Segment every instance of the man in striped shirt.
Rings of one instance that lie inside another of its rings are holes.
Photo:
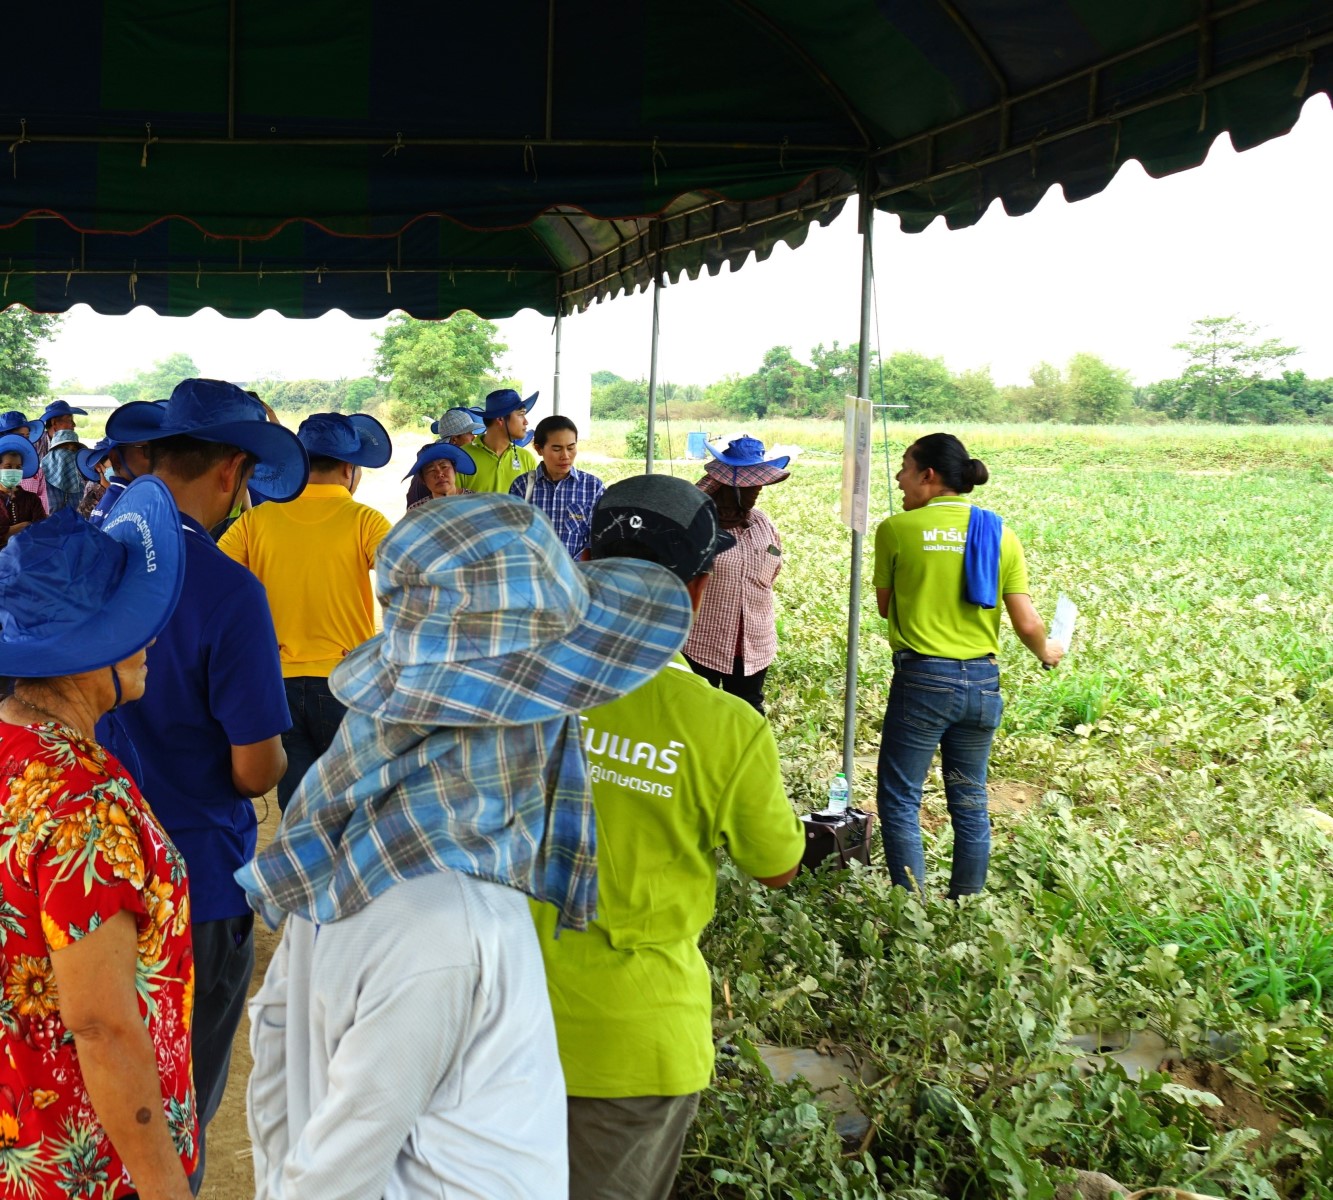
[[[536,426],[534,442],[540,462],[536,468],[518,477],[509,488],[509,494],[536,506],[550,519],[565,546],[576,560],[586,556],[593,510],[606,488],[600,478],[573,467],[577,454],[578,429],[571,419],[554,414],[545,418]]]

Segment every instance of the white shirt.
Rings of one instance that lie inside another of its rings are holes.
[[[250,1003],[253,1070],[248,1091],[248,1115],[255,1160],[256,1200],[564,1200],[568,1192],[565,1090],[539,949],[525,897],[513,889],[445,870],[397,884],[349,918],[322,926],[291,916],[261,989]]]

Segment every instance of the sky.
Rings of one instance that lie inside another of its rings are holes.
[[[954,371],[989,366],[998,385],[1025,383],[1031,366],[1043,360],[1063,365],[1075,352],[1093,352],[1145,383],[1179,374],[1183,357],[1172,348],[1200,317],[1235,314],[1304,351],[1290,363],[1313,377],[1333,377],[1333,292],[1328,283],[1333,256],[1333,109],[1323,95],[1311,98],[1293,132],[1240,155],[1223,136],[1200,168],[1153,181],[1131,161],[1100,195],[1070,205],[1056,188],[1026,217],[1009,218],[998,203],[972,228],[950,232],[940,219],[920,234],[904,234],[890,214],[877,214],[874,235],[877,317],[871,340],[884,356],[905,349],[943,358]],[[827,229],[813,228],[799,251],[780,246],[768,260],[662,289],[658,378],[700,384],[756,370],[767,348],[786,344],[804,361],[815,344],[854,341],[858,336],[861,249],[851,205]],[[143,307],[121,317],[101,316],[79,305],[46,351],[54,385],[77,380],[87,388],[127,377],[176,351],[188,352],[204,375],[237,380],[353,377],[369,373],[375,335],[385,324],[332,313],[315,320],[286,319],[270,311],[248,320],[226,319],[210,309],[187,318],[158,316]],[[643,295],[617,298],[563,322],[564,373],[607,369],[629,378],[648,376],[652,298]],[[553,321],[528,310],[500,323],[510,371],[531,388],[550,387]]]

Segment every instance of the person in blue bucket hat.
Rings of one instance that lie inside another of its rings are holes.
[[[177,385],[165,405],[136,401],[114,412],[106,431],[116,441],[147,443],[152,473],[166,483],[176,501],[186,538],[186,567],[181,601],[149,655],[159,685],[123,715],[122,724],[140,757],[143,788],[185,859],[191,874],[197,983],[194,1023],[194,1070],[200,1113],[200,1162],[191,1185],[201,1187],[205,1167],[207,1126],[221,1101],[254,961],[252,914],[232,873],[255,854],[258,820],[253,801],[277,785],[288,765],[280,736],[292,725],[268,599],[256,576],[220,552],[208,532],[231,511],[252,473],[274,501],[290,501],[304,489],[310,471],[307,453],[294,433],[269,421],[262,404],[229,382],[188,378]]]
[[[190,1006],[194,986],[189,889],[185,864],[124,764],[100,744],[93,731],[100,717],[151,689],[145,650],[169,620],[180,592],[184,556],[183,537],[171,495],[159,480],[143,479],[128,491],[117,519],[101,532],[66,510],[12,539],[0,554],[0,673],[9,682],[0,695],[0,885],[5,901],[6,935],[0,947],[7,992],[6,1053],[0,1057],[0,1093],[12,1108],[5,1145],[30,1180],[68,1177],[70,1145],[82,1146],[79,1170],[101,1190],[125,1192],[124,1179],[139,1195],[188,1200],[197,1144],[196,1104],[191,1083]],[[151,1000],[139,998],[143,980],[151,980]]]
[[[720,560],[701,605],[684,653],[692,668],[714,685],[742,698],[763,714],[765,677],[777,651],[773,585],[782,565],[781,539],[772,520],[755,506],[762,488],[787,480],[790,455],[769,456],[762,442],[749,436],[734,439],[721,451],[708,444],[711,460],[706,463],[704,477],[696,484],[715,500],[722,528],[735,535],[737,546]]]
[[[385,631],[349,655],[333,672],[330,686],[350,710],[331,748],[305,777],[272,844],[238,875],[268,924],[286,918],[283,939],[250,1010],[255,1071],[249,1091],[257,1196],[386,1196],[560,1197],[567,1195],[566,1099],[540,950],[524,894],[557,908],[557,926],[584,929],[594,912],[596,888],[595,820],[578,713],[646,684],[670,661],[685,636],[691,606],[686,588],[667,569],[645,562],[573,563],[546,517],[510,496],[478,495],[415,509],[395,525],[381,546],[376,572]]]
[[[528,430],[528,414],[536,402],[539,393],[534,393],[525,400],[514,389],[501,389],[488,394],[482,414],[485,430],[483,435],[464,448],[477,466],[471,485],[473,491],[508,494],[514,479],[537,467],[537,456],[527,447],[533,436]]]
[[[33,524],[46,518],[47,514],[37,495],[22,489],[21,484],[36,475],[39,465],[35,448],[26,435],[15,432],[0,434],[0,547],[4,547],[8,540]]]
[[[458,406],[447,410],[436,420],[431,423],[431,432],[437,435],[437,440],[457,447],[466,447],[485,431],[481,410]],[[414,475],[406,497],[406,505],[409,510],[422,501],[431,498],[432,494],[419,477]]]
[[[104,436],[95,443],[76,452],[76,465],[84,487],[77,509],[80,515],[89,519],[106,493],[111,466],[110,456],[114,443]]]
[[[412,467],[403,479],[414,479],[413,492],[420,490],[424,495],[409,506],[409,511],[434,499],[474,494],[474,489],[459,486],[457,475],[473,476],[477,470],[475,461],[464,449],[446,442],[425,445],[418,453]]]
[[[289,504],[262,504],[244,513],[219,540],[219,549],[250,571],[263,583],[279,644],[284,686],[293,726],[282,737],[288,765],[278,785],[278,803],[283,812],[308,768],[329,748],[345,710],[329,689],[328,675],[347,654],[374,634],[374,611],[370,580],[378,547],[390,524],[380,512],[353,499],[365,469],[386,466],[393,452],[389,435],[379,422],[369,415],[324,413],[306,417],[296,433],[310,460],[310,480],[300,496]]]
[[[40,417],[30,418],[18,409],[0,413],[0,436],[11,433],[25,437],[35,446],[39,465],[35,472],[23,478],[21,489],[37,496],[44,514],[49,510],[45,481],[40,465],[41,456],[45,454],[48,448],[46,424]]]

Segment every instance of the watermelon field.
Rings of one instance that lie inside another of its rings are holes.
[[[1005,718],[992,758],[995,846],[987,894],[955,905],[942,900],[951,839],[937,775],[925,798],[930,894],[923,902],[890,888],[882,867],[802,875],[784,892],[768,892],[722,867],[718,915],[703,942],[713,972],[720,1071],[685,1150],[682,1197],[1049,1198],[1079,1171],[1103,1173],[1130,1191],[1260,1198],[1333,1196],[1333,554],[1333,438],[1325,429],[976,427],[955,429],[992,475],[976,497],[1000,512],[1025,544],[1036,605],[1048,618],[1061,591],[1082,610],[1074,648],[1056,673],[1042,672],[1006,627],[1002,659]],[[840,759],[849,535],[838,521],[840,425],[752,426],[768,442],[806,445],[790,479],[760,499],[784,537],[779,654],[767,696],[790,794],[799,810],[817,808]],[[769,1077],[758,1046],[845,1047],[866,1071],[854,1092],[867,1129],[850,1143],[838,1135],[826,1093]],[[873,808],[873,768],[890,669],[889,648],[875,610],[866,562],[853,803]],[[1148,1045],[1151,1062],[1137,1075],[1114,1060],[1079,1061],[1080,1050],[1125,1044]],[[889,490],[880,444],[871,521],[888,514]],[[905,444],[924,430],[894,425],[888,431],[894,466]],[[617,453],[614,427],[584,447]],[[633,468],[586,464],[610,477]]]

